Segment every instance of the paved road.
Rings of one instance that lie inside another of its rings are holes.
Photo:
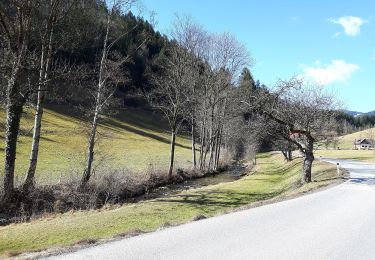
[[[243,211],[203,220],[135,237],[88,248],[76,252],[55,257],[57,259],[157,259],[163,260],[174,259],[313,259],[375,259],[375,165],[361,163],[350,161],[340,161],[341,165],[350,171],[351,177],[349,181],[335,187],[294,199]],[[329,160],[334,163],[338,161]]]

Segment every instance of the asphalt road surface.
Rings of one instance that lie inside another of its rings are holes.
[[[155,259],[165,260],[172,259],[178,260],[185,259],[312,259],[375,259],[375,165],[349,161],[327,160],[333,163],[340,162],[340,165],[350,171],[350,178],[347,182],[325,190],[282,202],[211,218],[147,234],[86,248],[75,252],[51,257],[55,259],[140,259],[144,260]]]

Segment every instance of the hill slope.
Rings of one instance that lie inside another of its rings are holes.
[[[160,117],[149,112],[137,110],[124,110],[114,118],[107,118],[100,125],[98,130],[99,136],[95,154],[96,158],[95,165],[96,172],[106,170],[121,170],[128,169],[135,172],[143,171],[150,167],[164,167],[168,166],[169,150],[169,135],[167,131],[167,123]],[[81,175],[85,160],[87,136],[87,123],[70,113],[66,107],[54,106],[46,110],[43,118],[42,135],[37,173],[37,182],[48,183],[71,177],[75,178]],[[27,168],[31,142],[33,119],[33,111],[29,109],[25,113],[21,122],[21,131],[17,154],[16,180],[21,181]],[[190,142],[187,138],[178,137],[176,149],[176,167],[189,166],[189,162],[191,153]],[[0,177],[2,180],[4,161],[4,125],[5,115],[4,111],[0,111],[1,124],[0,129]]]
[[[357,139],[367,138],[371,139],[375,139],[375,128],[371,128],[366,130],[357,132],[343,136],[339,138],[339,142],[338,147],[340,147],[342,149],[353,149],[354,147],[354,140]]]

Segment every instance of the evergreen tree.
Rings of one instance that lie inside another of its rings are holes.
[[[239,84],[240,88],[244,89],[245,90],[255,90],[256,88],[256,84],[251,73],[249,69],[245,67],[242,72],[241,75]]]

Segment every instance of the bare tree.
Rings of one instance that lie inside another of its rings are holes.
[[[191,16],[185,15],[176,15],[176,19],[173,25],[171,34],[173,39],[179,43],[179,45],[186,49],[193,57],[189,60],[193,63],[189,66],[196,67],[201,66],[203,54],[206,43],[208,39],[208,34],[199,23],[194,22]],[[188,110],[188,117],[190,118],[191,130],[192,154],[192,160],[193,168],[195,169],[197,164],[196,153],[196,113],[197,115],[196,107],[199,97],[197,89],[200,83],[199,76],[199,70],[196,70],[196,76],[191,79],[189,88],[191,88],[190,106],[190,110]]]
[[[280,136],[286,140],[293,143],[300,151],[304,155],[303,172],[303,182],[311,182],[311,178],[312,164],[314,160],[314,144],[321,140],[325,140],[327,135],[331,135],[336,130],[335,119],[335,115],[338,103],[333,96],[327,93],[320,86],[310,86],[305,84],[301,79],[294,78],[287,81],[280,81],[273,91],[269,90],[259,91],[257,95],[252,96],[243,101],[252,111],[255,111],[269,122],[273,122],[277,128],[282,129]]]
[[[86,164],[81,183],[81,188],[85,186],[89,180],[91,176],[92,167],[94,159],[94,150],[97,131],[98,122],[100,114],[108,103],[108,102],[112,97],[115,91],[121,77],[119,70],[120,66],[126,62],[130,56],[122,57],[117,53],[111,52],[112,48],[116,42],[130,32],[128,31],[114,37],[111,34],[111,28],[115,18],[120,13],[128,11],[136,0],[114,0],[112,1],[108,1],[109,8],[106,19],[104,40],[99,64],[96,93],[95,104],[88,142]],[[138,48],[144,44],[141,43]]]
[[[44,104],[47,90],[47,83],[50,77],[50,73],[53,56],[53,46],[55,42],[54,36],[55,32],[55,26],[69,9],[70,5],[69,1],[55,0],[47,1],[40,6],[39,11],[40,18],[39,26],[40,24],[38,35],[40,35],[40,60],[39,75],[37,85],[37,96],[36,109],[34,119],[34,124],[29,166],[26,175],[23,189],[26,190],[33,188],[34,184],[34,178],[37,165],[39,150],[39,146],[41,134],[42,120],[44,108]]]
[[[199,90],[200,101],[198,105],[199,107],[198,122],[200,126],[200,169],[208,168],[210,170],[216,170],[219,162],[223,137],[225,123],[231,115],[228,112],[228,102],[232,101],[230,96],[231,90],[235,84],[240,74],[240,70],[251,62],[250,57],[244,45],[237,41],[233,35],[226,33],[222,34],[216,34],[210,35],[206,43],[206,47],[202,57],[207,67],[202,75],[201,86]]]
[[[176,137],[181,125],[186,119],[186,115],[190,105],[191,90],[190,85],[196,74],[195,69],[192,65],[192,56],[183,48],[176,44],[172,44],[166,51],[164,58],[163,72],[161,76],[154,76],[153,81],[155,86],[151,92],[147,96],[150,103],[153,107],[161,111],[168,120],[171,133],[170,150],[170,160],[168,174],[169,178],[171,178],[173,173],[175,149]]]

